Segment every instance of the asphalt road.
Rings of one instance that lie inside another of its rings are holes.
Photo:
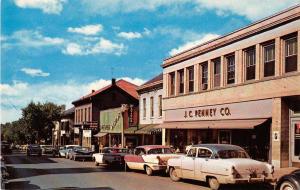
[[[21,153],[13,153],[15,154],[4,156],[10,173],[10,177],[9,184],[5,187],[8,189],[84,189],[107,190],[208,190],[207,184],[201,182],[190,180],[183,180],[179,182],[172,182],[168,176],[163,174],[157,174],[153,176],[148,176],[142,172],[135,171],[125,172],[121,169],[110,169],[103,166],[94,166],[94,162],[88,161],[84,162],[80,161],[74,161],[62,158],[53,158],[45,156],[40,157],[36,156],[32,156],[28,157]],[[262,186],[254,186],[244,185],[242,186],[222,186],[222,190],[230,189],[237,190],[250,190],[269,189]]]

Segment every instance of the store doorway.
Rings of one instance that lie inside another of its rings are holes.
[[[291,122],[291,144],[291,158],[292,162],[296,162],[300,163],[300,118],[293,118]]]

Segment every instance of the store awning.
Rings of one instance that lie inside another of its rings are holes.
[[[129,128],[124,130],[124,133],[127,134],[152,134],[159,133],[161,132],[161,128],[157,128],[158,125],[159,127],[159,124],[147,124],[143,125],[139,125],[139,127],[129,127]]]
[[[92,136],[97,137],[103,137],[107,135],[109,133],[98,132],[100,133],[98,133]]]
[[[206,121],[198,121],[178,122],[166,122],[162,124],[159,125],[158,128],[177,129],[252,129],[256,126],[261,124],[263,123],[268,119],[248,119],[246,120],[226,120]]]
[[[137,129],[138,131],[138,127],[130,127],[124,130],[124,134],[134,134]]]
[[[140,125],[139,129],[136,131],[134,132],[137,134],[152,134],[159,133],[161,132],[161,128],[155,128],[160,125],[159,124],[150,124],[146,125]]]

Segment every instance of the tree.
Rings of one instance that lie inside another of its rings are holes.
[[[52,129],[54,126],[53,121],[56,121],[60,119],[60,116],[65,107],[64,105],[57,105],[53,103],[49,102],[43,103],[45,104],[30,102],[28,106],[22,109],[22,117],[24,121],[25,126],[30,134],[30,138],[29,140],[31,143],[36,142],[40,143],[41,140],[47,143],[51,142],[52,133]]]
[[[1,134],[2,140],[5,140],[11,143],[13,142],[19,144],[32,143],[44,141],[46,143],[51,143],[52,137],[52,129],[54,126],[53,121],[59,121],[62,112],[65,108],[65,105],[57,105],[51,102],[47,102],[42,104],[38,102],[39,103],[30,102],[26,107],[22,109],[22,116],[19,120],[11,122],[12,123],[1,124]]]

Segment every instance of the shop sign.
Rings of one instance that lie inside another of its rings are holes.
[[[62,137],[65,133],[66,134],[65,130],[61,130],[60,133]]]
[[[121,108],[115,108],[117,109],[112,109],[101,111],[100,112],[100,130],[101,132],[114,133],[120,133],[122,132],[123,124],[123,119],[122,112]]]
[[[92,135],[91,134],[91,130],[83,130],[83,137],[91,137]]]
[[[75,134],[79,134],[79,128],[77,126],[75,129],[74,127],[74,132]]]
[[[268,118],[272,116],[272,99],[268,99],[266,100],[252,101],[246,102],[227,104],[211,106],[204,106],[188,108],[184,108],[171,110],[165,110],[165,121],[189,121],[208,120],[212,120],[235,119],[243,119],[264,118]]]

